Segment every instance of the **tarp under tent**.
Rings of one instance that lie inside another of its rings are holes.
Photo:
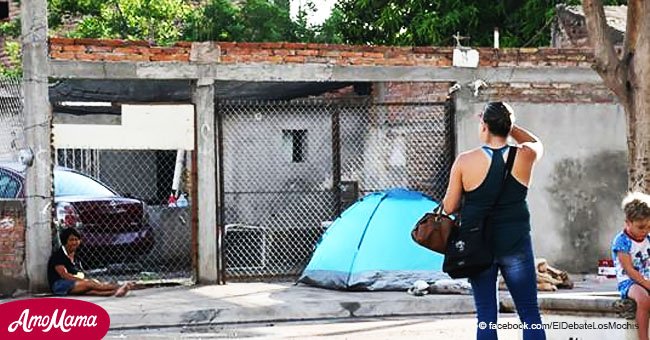
[[[429,282],[449,278],[442,270],[443,256],[420,246],[411,239],[410,232],[417,221],[427,212],[436,208],[438,204],[422,193],[403,189],[392,189],[387,191],[372,193],[362,198],[347,209],[334,221],[323,235],[317,246],[311,259],[298,281],[299,282],[325,288],[352,290],[402,290],[410,288],[416,280],[423,280]]]

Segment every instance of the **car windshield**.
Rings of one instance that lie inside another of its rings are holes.
[[[6,199],[9,198],[13,198],[17,197],[20,190],[20,183],[12,176],[7,172],[0,169],[0,198]]]
[[[112,197],[117,196],[114,192],[95,180],[87,176],[70,171],[61,170],[63,171],[55,171],[54,182],[55,197],[70,196],[79,196],[102,197]]]

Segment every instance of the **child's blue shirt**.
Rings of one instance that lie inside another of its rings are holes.
[[[612,242],[612,257],[616,271],[616,275],[618,283],[618,288],[623,298],[627,298],[627,293],[629,289],[634,282],[628,275],[622,266],[618,258],[617,253],[622,252],[629,254],[631,256],[633,268],[638,271],[641,275],[647,279],[650,279],[650,235],[646,236],[643,241],[639,242],[632,239],[623,231],[622,231],[617,234]]]

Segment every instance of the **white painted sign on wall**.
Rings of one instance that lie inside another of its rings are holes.
[[[54,148],[75,148],[137,150],[194,150],[194,106],[187,104],[182,105],[122,105],[121,125],[65,124],[53,124]]]
[[[456,67],[461,67],[474,68],[478,67],[479,61],[479,53],[476,49],[462,48],[455,48],[453,52],[453,58],[452,65]]]

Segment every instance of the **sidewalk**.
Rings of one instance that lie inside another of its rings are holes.
[[[467,314],[474,312],[472,295],[427,295],[418,297],[402,292],[346,292],[322,289],[289,283],[232,283],[222,286],[213,285],[184,287],[156,288],[132,291],[126,298],[82,297],[78,298],[101,305],[111,316],[111,329],[137,328],[171,326],[210,325],[249,322],[269,322],[358,317]],[[562,290],[555,292],[539,292],[540,306],[545,314],[562,313],[617,316],[612,304],[618,300],[615,280],[600,282],[592,277],[577,281],[574,290]],[[514,310],[508,292],[501,292],[501,307],[507,311]]]

